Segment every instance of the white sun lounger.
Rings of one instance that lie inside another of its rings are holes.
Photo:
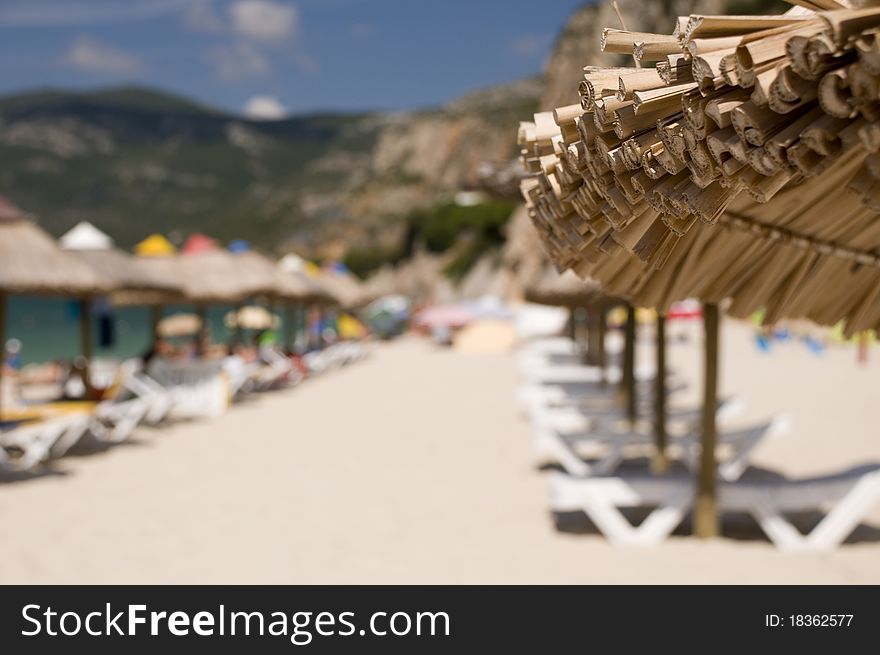
[[[532,340],[525,343],[518,348],[517,352],[520,357],[534,357],[536,356],[551,357],[555,356],[578,355],[580,351],[579,346],[568,337],[559,336]],[[616,354],[621,351],[620,342],[610,344],[606,342],[606,354]]]
[[[649,447],[655,442],[652,434],[641,432],[624,432],[602,429],[585,432],[568,433],[536,428],[533,432],[533,444],[539,455],[550,457],[561,465],[569,474],[581,476],[590,475],[610,475],[626,460],[628,451],[635,447]],[[739,478],[749,465],[751,456],[755,449],[767,439],[780,437],[790,430],[790,420],[784,415],[770,421],[749,427],[722,431],[718,434],[719,444],[730,450],[730,455],[719,464],[718,471],[721,478],[731,481]],[[684,463],[692,470],[696,470],[700,451],[698,432],[693,431],[680,435],[669,435],[668,440],[671,453],[677,451]],[[589,462],[583,459],[577,449],[584,444],[599,450],[597,458]]]
[[[153,400],[147,416],[149,422],[154,422],[166,417],[183,418],[216,417],[225,413],[231,402],[231,390],[229,378],[223,371],[223,361],[219,360],[168,361],[164,360],[153,360],[145,373],[141,372],[135,375],[133,380],[125,380],[124,385],[142,397]]]
[[[625,419],[624,409],[614,403],[603,405],[592,405],[588,404],[549,406],[533,402],[526,406],[526,415],[532,425],[567,431],[585,431],[598,425],[605,425]],[[697,425],[702,417],[702,408],[673,408],[667,408],[667,420],[672,423],[678,423],[688,426]],[[723,422],[732,418],[743,410],[745,403],[737,398],[720,398],[717,410],[717,420]],[[643,418],[654,415],[645,411],[645,400],[637,404],[637,418]]]
[[[737,482],[719,481],[717,502],[720,512],[741,512],[751,514],[771,541],[783,551],[829,551],[841,544],[880,498],[880,464],[869,464],[828,476],[799,479],[790,479],[751,469]],[[691,509],[694,496],[694,481],[692,476],[683,473],[655,476],[646,473],[612,476],[580,477],[554,472],[549,479],[551,508],[559,512],[582,510],[612,543],[620,545],[656,545],[670,535]],[[807,535],[801,534],[784,515],[823,509],[828,505],[832,508]],[[622,508],[655,508],[641,524],[633,526],[621,512]]]
[[[175,389],[165,387],[145,373],[139,372],[126,376],[122,383],[125,389],[147,403],[147,410],[143,421],[151,425],[158,424],[167,418],[177,401],[177,394]]]
[[[15,448],[23,453],[15,462],[15,469],[28,470],[47,460],[53,455],[64,454],[87,432],[93,415],[88,411],[82,411],[29,423],[5,432],[0,432],[0,445],[5,449]]]
[[[289,357],[271,350],[266,350],[262,355],[268,359],[268,363],[259,365],[250,375],[250,380],[255,390],[265,390],[277,387],[282,384],[297,384],[300,380],[301,376]]]
[[[120,443],[128,439],[134,430],[145,418],[150,408],[149,402],[141,398],[135,397],[125,400],[108,400],[97,404],[93,412],[92,418],[88,428],[89,432],[98,440],[105,443]]]
[[[622,373],[621,367],[615,366],[608,366],[604,370],[598,367],[586,366],[580,363],[546,364],[534,364],[526,362],[520,364],[520,372],[525,379],[526,385],[539,385],[573,383],[598,383],[604,381],[614,384],[620,380]],[[652,365],[644,365],[635,368],[635,377],[637,382],[643,382],[653,379],[656,368]]]

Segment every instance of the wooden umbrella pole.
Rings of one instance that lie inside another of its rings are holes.
[[[7,297],[5,293],[0,290],[0,417],[3,413],[3,371],[5,363],[6,352],[5,339],[6,320],[7,308]]]
[[[90,371],[92,356],[92,300],[89,298],[84,298],[79,301],[81,345],[81,354],[85,362],[85,367],[83,373],[83,381],[86,387],[87,391],[91,391],[91,386]]]
[[[308,349],[308,341],[309,337],[308,328],[308,304],[304,302],[297,304],[296,317],[296,323],[295,330],[294,345],[297,349],[301,344],[304,344],[304,348]]]
[[[196,356],[201,357],[205,354],[207,337],[207,307],[203,304],[196,305],[196,313],[200,321],[200,325],[196,337]]]
[[[653,464],[655,472],[661,473],[668,471],[669,462],[666,450],[667,440],[666,421],[667,417],[666,406],[666,380],[667,376],[666,357],[666,320],[663,314],[658,313],[656,323],[656,373],[654,395],[654,428],[656,452]]]
[[[708,302],[703,308],[705,338],[704,345],[704,400],[702,424],[700,465],[697,480],[697,494],[694,515],[694,531],[699,538],[712,538],[719,534],[719,520],[716,502],[716,452],[717,434],[716,417],[718,389],[719,321],[718,305]]]
[[[230,346],[233,348],[240,345],[242,340],[242,329],[240,325],[239,316],[244,303],[239,302],[234,305],[234,314],[236,318],[235,324],[230,342]]]
[[[588,347],[589,331],[587,314],[585,307],[578,306],[574,308],[575,326],[576,351],[580,358],[583,364],[588,365]]]
[[[605,346],[605,340],[607,329],[607,309],[604,303],[600,303],[597,308],[597,327],[596,342],[597,346],[596,357],[596,365],[600,368],[601,374],[601,384],[606,385],[606,374],[607,360]]]
[[[569,320],[568,325],[569,333],[569,337],[575,346],[577,345],[577,332],[576,311],[576,307],[569,307]]]
[[[598,308],[594,305],[587,309],[587,333],[584,363],[589,366],[598,366],[598,347],[597,336],[599,331]]]
[[[163,307],[159,304],[151,307],[151,335],[153,348],[155,349],[160,340],[159,329],[159,324],[161,320]]]
[[[295,307],[293,303],[287,303],[285,310],[285,316],[284,320],[285,328],[284,346],[288,353],[292,353],[294,350],[295,336],[295,327],[294,323],[295,319]]]
[[[636,422],[635,365],[636,318],[635,313],[635,307],[627,303],[627,312],[624,333],[625,340],[621,386],[621,394],[626,417],[631,426]]]

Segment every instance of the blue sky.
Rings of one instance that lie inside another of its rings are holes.
[[[519,78],[541,71],[554,39],[574,9],[585,0],[238,0],[0,0],[0,95],[45,86],[83,89],[127,83],[161,87],[231,111],[246,111],[262,117],[319,110],[404,109],[440,104],[470,90]]]

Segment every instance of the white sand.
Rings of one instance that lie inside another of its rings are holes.
[[[600,535],[557,533],[547,509],[545,487],[529,448],[527,424],[516,414],[513,397],[517,379],[512,355],[473,355],[435,349],[423,340],[408,339],[377,347],[370,359],[288,391],[268,394],[235,408],[223,419],[138,431],[138,442],[100,454],[60,460],[62,475],[0,485],[0,583],[588,583],[595,582],[880,583],[880,508],[872,514],[867,541],[845,545],[832,555],[785,555],[761,539],[700,541],[677,535],[659,548],[644,550],[612,548]],[[742,326],[727,325],[724,334],[724,389],[746,396],[749,417],[763,418],[784,407],[796,421],[794,433],[761,449],[758,461],[797,473],[811,473],[880,457],[878,432],[880,361],[858,370],[851,349],[816,359],[800,346],[786,346],[770,356],[757,355]],[[694,342],[672,346],[672,365],[698,379]]]

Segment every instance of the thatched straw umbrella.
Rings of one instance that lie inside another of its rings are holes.
[[[112,239],[88,222],[81,222],[58,239],[61,247],[83,261],[104,279],[112,283],[113,291],[110,297],[114,304],[137,304],[152,305],[156,299],[179,298],[182,292],[182,283],[170,271],[145,265],[143,260],[135,257],[115,247]],[[84,301],[84,320],[90,322],[91,304]],[[154,340],[158,315],[152,318]]]
[[[407,296],[416,304],[428,302],[436,299],[439,283],[443,277],[443,270],[449,262],[448,256],[433,255],[423,250],[419,250],[405,262],[397,267],[396,271],[398,288],[400,293]]]
[[[524,290],[526,301],[542,304],[569,308],[589,306],[604,297],[601,287],[594,281],[581,279],[571,271],[566,271],[561,274],[548,264],[537,278],[527,283]]]
[[[460,282],[458,286],[459,297],[466,300],[478,299],[486,296],[490,296],[507,299],[510,282],[510,273],[492,253],[482,257],[475,263]]]
[[[531,279],[523,282],[523,293],[526,301],[541,304],[567,308],[569,312],[569,324],[572,340],[578,343],[578,310],[586,311],[588,324],[586,346],[583,353],[585,363],[599,368],[604,374],[607,364],[605,341],[607,330],[607,314],[611,302],[595,280],[583,280],[570,271],[558,272],[551,264],[545,264],[544,269],[534,272]],[[623,368],[620,391],[622,399],[630,420],[635,420],[629,411],[634,402],[634,350],[635,334],[628,329],[625,332],[625,346]],[[523,272],[531,269],[521,268]]]
[[[253,250],[245,250],[233,254],[240,267],[254,275],[262,277],[271,287],[262,294],[270,304],[279,303],[284,305],[285,309],[284,323],[285,327],[285,346],[289,352],[293,352],[296,335],[297,315],[301,313],[308,304],[326,304],[333,301],[327,291],[316,281],[311,279],[301,270],[292,270]]]
[[[112,304],[119,306],[148,306],[151,311],[151,330],[154,346],[162,337],[158,329],[165,305],[187,304],[184,279],[178,265],[176,254],[176,247],[161,234],[156,233],[149,236],[134,246],[134,262],[138,269],[148,276],[156,279],[173,281],[175,288],[127,288],[114,292],[110,297]]]
[[[87,263],[99,276],[110,282],[115,292],[136,291],[153,291],[161,293],[180,293],[183,284],[170,274],[144,266],[142,261],[115,247],[111,238],[87,222],[82,222],[58,239],[62,249],[70,252]]]
[[[366,279],[362,286],[362,300],[363,304],[368,304],[373,301],[382,297],[392,295],[399,293],[398,278],[394,268],[389,265],[385,265]]]
[[[12,294],[25,294],[59,296],[71,296],[86,299],[109,290],[110,285],[97,274],[93,269],[71,254],[61,250],[53,239],[41,229],[25,214],[5,199],[0,196],[0,348],[5,348],[6,296]],[[83,327],[83,347],[86,355],[90,342],[90,333],[84,320]]]
[[[706,375],[701,470],[698,480],[695,531],[709,537],[719,530],[714,498],[718,329],[718,302],[730,300],[729,313],[743,317],[763,307],[769,324],[785,317],[806,318],[828,326],[844,320],[847,336],[880,326],[880,159],[880,124],[876,110],[876,80],[880,70],[880,8],[852,10],[843,2],[798,0],[800,6],[779,17],[681,16],[672,37],[605,29],[601,45],[606,52],[629,53],[642,62],[659,62],[653,67],[611,69],[588,66],[578,83],[582,103],[539,114],[519,129],[523,160],[531,177],[521,185],[531,215],[556,266],[597,279],[607,290],[663,312],[675,301],[692,296],[704,300]]]
[[[202,318],[204,327],[199,336],[198,345],[199,352],[203,352],[206,344],[207,306],[214,304],[238,304],[253,296],[272,294],[276,279],[253,266],[241,266],[236,255],[218,248],[213,248],[191,253],[184,252],[176,257],[174,265],[184,282],[184,294],[187,300],[195,304],[198,313]]]
[[[319,280],[319,284],[330,292],[342,309],[354,309],[364,303],[363,284],[352,273],[341,267],[332,265],[323,268]]]

